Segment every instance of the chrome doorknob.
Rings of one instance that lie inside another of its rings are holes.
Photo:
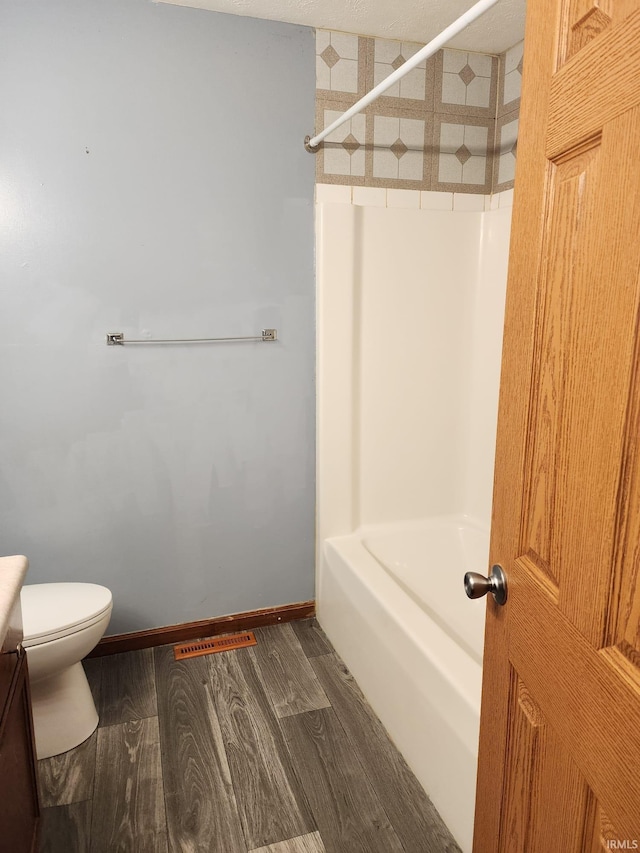
[[[505,573],[501,566],[497,564],[492,567],[491,572],[487,578],[480,574],[473,572],[467,572],[464,577],[464,586],[466,594],[469,598],[474,599],[481,598],[489,592],[491,592],[497,604],[504,605],[507,599],[507,582]]]

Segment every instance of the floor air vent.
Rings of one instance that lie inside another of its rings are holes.
[[[257,641],[253,632],[249,631],[235,634],[212,638],[196,642],[180,644],[174,646],[174,656],[175,660],[183,660],[189,658],[237,649],[246,647],[256,645]]]

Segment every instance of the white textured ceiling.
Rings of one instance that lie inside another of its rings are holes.
[[[158,0],[164,2],[233,14],[281,21],[325,29],[337,30],[364,35],[426,43],[473,5],[474,0]],[[499,54],[522,39],[524,34],[525,0],[501,0],[448,44],[453,48]]]

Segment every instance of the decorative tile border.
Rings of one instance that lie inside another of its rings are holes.
[[[316,181],[380,189],[390,188],[421,191],[441,191],[481,195],[513,186],[522,59],[522,42],[499,57],[449,49],[445,49],[420,64],[359,115],[326,138],[316,156]],[[316,129],[323,128],[417,52],[422,45],[318,30],[316,36],[317,85],[316,100]]]

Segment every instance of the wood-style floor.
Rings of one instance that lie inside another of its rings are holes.
[[[256,630],[258,646],[175,662],[171,646],[94,659],[84,662],[100,716],[99,730],[74,751],[39,762],[42,814],[41,853],[277,853],[437,853],[460,850],[314,619]]]

